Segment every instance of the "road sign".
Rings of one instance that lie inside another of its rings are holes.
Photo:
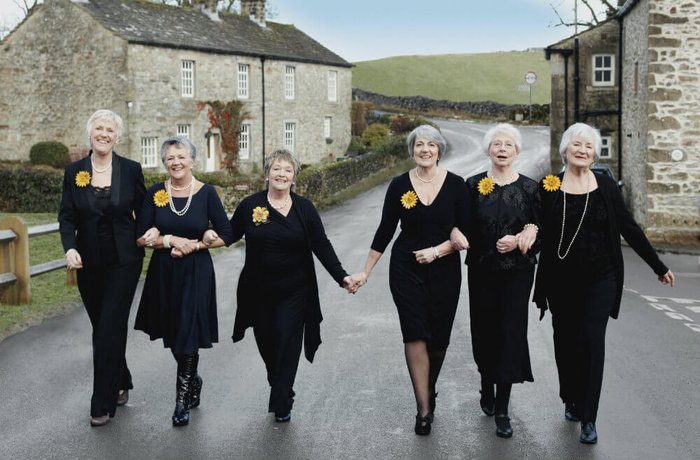
[[[530,71],[526,73],[525,77],[525,81],[530,85],[534,84],[536,82],[537,78],[537,77],[535,73],[536,72]]]

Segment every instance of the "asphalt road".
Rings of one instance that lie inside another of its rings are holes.
[[[278,425],[267,411],[268,388],[263,365],[250,332],[235,346],[230,340],[235,310],[235,289],[245,250],[239,246],[215,258],[218,285],[220,341],[213,349],[202,351],[200,368],[204,379],[201,407],[193,410],[189,427],[173,428],[170,421],[175,396],[175,363],[161,342],[150,342],[143,332],[130,331],[127,354],[135,385],[129,402],[105,428],[90,428],[88,421],[92,373],[89,320],[81,307],[0,342],[0,459],[218,459],[223,458],[356,459],[563,459],[695,459],[700,458],[698,369],[700,337],[700,268],[697,255],[665,254],[661,257],[678,274],[678,285],[673,289],[660,285],[651,271],[626,247],[626,286],[620,318],[608,327],[606,371],[598,423],[600,441],[593,447],[578,443],[579,424],[565,421],[559,398],[549,316],[538,323],[536,307],[531,310],[529,333],[534,382],[514,386],[510,411],[515,435],[510,439],[496,438],[493,419],[482,415],[478,402],[479,377],[471,356],[466,281],[463,287],[452,340],[438,386],[439,395],[433,433],[426,438],[413,435],[415,405],[405,364],[397,316],[388,288],[388,254],[380,261],[367,285],[355,296],[348,295],[318,266],[321,301],[325,319],[322,325],[323,342],[312,365],[302,360],[296,382],[296,402],[291,423]],[[348,272],[360,271],[379,218],[385,189],[383,185],[321,214],[329,236]],[[463,176],[473,174],[484,159],[476,147],[487,125],[441,121],[453,151],[440,164]],[[531,169],[528,175],[537,178],[541,154],[549,149],[545,128],[523,128],[526,148],[520,158]]]

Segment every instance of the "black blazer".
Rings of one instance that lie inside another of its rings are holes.
[[[620,234],[635,251],[652,269],[660,277],[669,271],[663,263],[641,229],[627,209],[617,185],[610,177],[598,173],[594,173],[605,204],[608,217],[608,229],[609,243],[613,253],[613,262],[616,278],[616,294],[615,303],[610,315],[614,320],[618,317],[622,295],[624,276],[624,266],[620,238]],[[556,203],[562,200],[562,194],[558,192],[549,192],[542,190],[542,218],[543,228],[541,234],[543,248],[540,257],[533,299],[539,308],[546,310],[548,305],[547,301],[550,288],[557,280],[556,274],[551,272],[552,257],[556,252],[555,248],[561,225],[561,211],[554,213],[553,208]],[[559,173],[559,179],[563,180],[563,173]]]
[[[72,248],[78,251],[85,267],[92,267],[101,265],[97,235],[97,222],[104,215],[111,221],[120,265],[137,261],[144,257],[144,250],[136,245],[136,217],[141,210],[145,194],[144,177],[139,163],[120,156],[113,152],[110,205],[104,212],[97,209],[94,188],[89,184],[84,187],[77,186],[74,180],[79,171],[87,171],[92,175],[90,156],[69,164],[65,170],[62,196],[58,218],[62,244],[65,252]]]

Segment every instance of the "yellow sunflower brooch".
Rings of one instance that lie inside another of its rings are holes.
[[[91,179],[91,177],[88,171],[81,171],[76,174],[75,180],[75,184],[79,187],[85,187],[90,183]]]
[[[169,197],[167,192],[163,189],[157,191],[154,195],[153,199],[154,203],[157,207],[163,207],[167,205],[169,200]]]
[[[409,190],[401,196],[401,202],[402,206],[406,209],[410,209],[416,206],[417,202],[418,202],[418,198],[417,194],[413,191]]]
[[[262,207],[258,206],[259,207],[254,208],[252,213],[252,217],[253,223],[257,226],[261,224],[265,224],[268,223],[269,212],[266,207]]]
[[[495,182],[489,177],[484,177],[479,181],[478,186],[478,190],[480,194],[485,196],[489,194],[494,190],[495,186]]]
[[[561,185],[561,181],[558,176],[552,175],[547,175],[543,180],[543,187],[547,192],[551,192],[555,191],[559,189]]]

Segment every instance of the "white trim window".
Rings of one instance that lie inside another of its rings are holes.
[[[285,122],[284,127],[284,148],[288,150],[293,153],[295,149],[296,129],[296,122]]]
[[[600,155],[599,155],[601,159],[607,159],[612,158],[612,136],[601,136],[602,145]]]
[[[143,167],[157,167],[158,151],[158,137],[141,137],[141,146],[142,160],[141,162]]]
[[[323,128],[324,136],[327,140],[328,139],[332,138],[332,117],[325,117],[324,120]]]
[[[592,57],[592,82],[593,86],[614,86],[615,82],[615,71],[614,73],[615,57],[613,54],[594,54]]]
[[[194,77],[195,61],[191,60],[182,60],[181,63],[181,97],[194,97]]]
[[[238,64],[238,79],[237,92],[238,98],[245,99],[249,98],[249,78],[250,66],[247,64]]]
[[[337,102],[338,72],[336,71],[328,71],[327,83],[327,87],[328,101],[333,102]]]
[[[179,136],[183,136],[189,139],[190,139],[191,125],[189,124],[178,124],[177,127],[177,135]]]
[[[251,127],[250,123],[242,123],[239,136],[239,149],[238,158],[241,160],[248,160],[250,157],[250,133]]]
[[[290,100],[295,99],[295,66],[285,66],[285,84],[284,89],[285,99]]]

